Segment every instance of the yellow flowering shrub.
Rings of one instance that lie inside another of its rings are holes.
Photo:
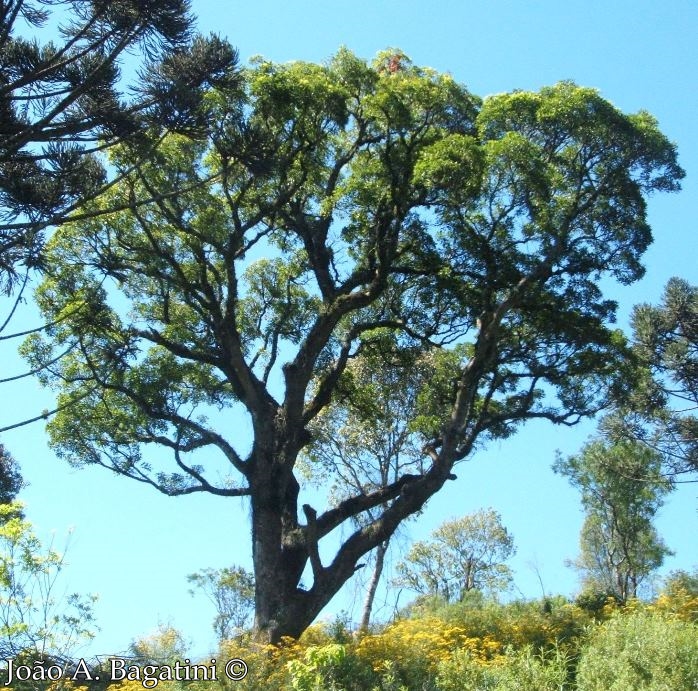
[[[418,688],[423,680],[433,675],[440,663],[449,660],[455,650],[467,651],[474,659],[484,663],[490,661],[501,652],[501,645],[490,637],[478,638],[468,636],[464,628],[450,624],[442,619],[435,617],[400,620],[386,627],[382,632],[362,637],[356,648],[356,655],[370,663],[375,672],[380,673],[388,671],[398,674],[404,683],[408,683],[410,688]]]
[[[290,688],[290,676],[288,665],[290,661],[302,659],[305,651],[305,647],[302,642],[291,638],[284,638],[278,646],[258,644],[251,640],[239,641],[228,641],[223,643],[218,655],[218,680],[223,687],[238,691],[264,691],[274,689],[285,689]],[[244,680],[230,681],[226,678],[223,667],[226,661],[231,659],[243,659],[247,665],[248,673]]]
[[[306,647],[315,646],[324,646],[338,641],[334,638],[328,630],[328,625],[324,623],[318,623],[310,626],[305,630],[300,639],[301,645]]]
[[[562,647],[566,652],[574,653],[578,646],[585,630],[591,622],[591,616],[579,607],[560,598],[543,602],[515,602],[502,605],[494,603],[488,603],[479,607],[457,604],[446,607],[438,614],[441,618],[463,629],[467,637],[489,642],[489,647],[494,649],[494,643],[498,644],[500,652],[509,647],[520,649],[530,646],[537,651],[549,651]]]
[[[538,608],[526,607],[509,615],[504,617],[499,632],[499,638],[504,645],[520,649],[530,646],[535,650],[553,650],[559,646],[568,647],[574,647],[588,622],[586,615],[574,605],[564,604],[553,609],[549,612],[544,612]]]
[[[62,680],[51,682],[47,687],[47,691],[90,691],[88,686],[77,684],[69,679],[60,679]]]
[[[474,659],[467,651],[455,651],[449,660],[439,664],[434,687],[440,691],[559,691],[567,688],[570,660],[563,652],[558,650],[537,654],[530,645],[520,650],[508,648],[504,655],[498,657],[495,664],[483,664]]]
[[[640,621],[637,617],[662,617],[666,620],[696,622],[698,598],[695,592],[678,586],[662,594],[651,605],[634,599],[622,604],[610,598],[592,613],[560,597],[540,602],[486,603],[475,606],[465,603],[443,606],[429,613],[423,611],[385,626],[372,634],[358,635],[333,623],[310,626],[299,640],[285,639],[277,646],[257,644],[248,637],[222,643],[218,655],[218,684],[202,681],[187,683],[188,691],[281,691],[408,691],[412,689],[437,689],[441,691],[481,691],[486,688],[501,691],[573,689],[577,661],[583,656],[587,677],[592,664],[595,670],[601,664],[586,652],[591,640],[589,633],[601,629],[602,623]],[[233,657],[244,660],[248,668],[248,676],[239,682],[227,679],[223,666]],[[142,691],[142,682],[134,680],[111,685],[108,691]],[[160,682],[156,688],[173,691],[182,687],[175,682]],[[75,686],[60,686],[48,691],[89,691]]]
[[[144,691],[143,681],[134,680],[124,680],[111,685],[108,687],[109,691]],[[168,691],[178,687],[175,682],[162,681],[158,681],[156,686],[153,687],[152,682],[146,682],[147,688],[155,688],[159,691]]]
[[[425,688],[435,683],[436,677],[457,679],[459,669],[469,669],[473,679],[515,677],[513,670],[529,669],[540,675],[554,674],[548,667],[549,655],[558,656],[554,675],[561,675],[562,660],[572,659],[579,651],[583,632],[590,622],[590,616],[579,608],[560,599],[547,609],[538,603],[515,603],[465,608],[452,607],[433,615],[424,614],[399,620],[374,633],[352,638],[348,636],[340,642],[327,625],[316,625],[309,628],[299,641],[287,640],[279,646],[259,646],[250,641],[227,642],[219,655],[220,660],[236,657],[244,659],[249,669],[248,678],[239,682],[227,682],[220,673],[218,682],[227,688],[260,691],[287,689],[323,688],[323,684],[339,689]],[[530,651],[520,660],[517,651]]]
[[[649,608],[661,614],[672,614],[682,620],[689,622],[698,623],[698,595],[685,588],[676,588],[669,592],[663,592]]]

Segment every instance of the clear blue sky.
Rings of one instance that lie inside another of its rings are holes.
[[[608,292],[620,303],[621,326],[637,301],[658,302],[665,282],[674,274],[698,284],[695,206],[698,201],[698,48],[698,3],[689,0],[655,1],[464,0],[427,3],[405,0],[297,1],[260,0],[250,3],[193,0],[201,31],[221,33],[239,48],[242,62],[257,54],[278,61],[327,59],[343,44],[367,59],[386,47],[399,47],[418,64],[449,72],[480,96],[515,89],[535,89],[565,78],[597,88],[623,111],[648,110],[658,118],[662,130],[678,144],[681,163],[688,173],[681,194],[652,198],[649,209],[656,241],[646,256],[647,274],[640,284]],[[170,499],[97,467],[76,471],[52,457],[41,424],[6,433],[2,440],[20,462],[29,486],[21,495],[41,537],[49,541],[54,530],[58,546],[69,527],[74,527],[64,582],[66,589],[100,593],[97,615],[102,631],[86,653],[110,653],[125,649],[132,639],[152,632],[159,622],[174,624],[191,641],[193,654],[205,654],[213,645],[212,608],[202,597],[190,598],[185,576],[201,568],[251,563],[248,508],[240,500],[201,496]],[[576,452],[594,428],[593,422],[569,431],[538,422],[507,442],[489,446],[456,470],[460,478],[432,501],[422,516],[408,525],[404,541],[423,538],[442,520],[484,507],[494,506],[517,541],[516,583],[523,596],[540,596],[539,574],[546,593],[574,593],[576,576],[563,562],[575,556],[581,517],[578,494],[550,470],[556,448],[567,454]],[[671,497],[656,525],[676,556],[667,560],[665,570],[698,566],[696,485],[687,485]],[[2,387],[0,427],[51,407],[51,396],[30,381]],[[11,341],[0,344],[3,377],[22,371]],[[361,600],[350,587],[330,608],[332,612],[348,608],[357,617]],[[18,329],[35,323],[28,307],[14,323]]]

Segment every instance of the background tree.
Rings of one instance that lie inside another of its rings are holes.
[[[97,153],[125,139],[149,148],[143,132],[149,128],[192,132],[200,125],[198,107],[204,89],[230,79],[236,54],[220,39],[192,39],[192,21],[187,0],[91,0],[73,0],[60,4],[60,14],[51,0],[7,0],[0,7],[0,287],[8,292],[23,270],[41,266],[42,231],[100,192],[107,181],[106,170]],[[129,91],[120,81],[120,63],[126,53],[138,52],[142,57],[134,98],[126,98]],[[55,29],[44,44],[31,34],[53,20]]]
[[[178,660],[181,665],[187,657],[187,645],[182,634],[172,626],[160,623],[154,633],[135,640],[130,644],[129,651],[134,664],[163,666],[175,664]]]
[[[50,660],[68,662],[78,646],[95,635],[95,625],[93,613],[94,596],[85,596],[75,593],[66,595],[60,588],[60,574],[65,564],[65,551],[62,555],[51,546],[44,548],[34,533],[30,523],[24,518],[21,504],[15,502],[7,504],[0,503],[0,658],[5,659],[27,656],[32,660]]]
[[[219,641],[228,640],[241,633],[250,626],[254,609],[254,575],[241,567],[227,567],[220,569],[204,569],[188,576],[188,581],[197,589],[202,591],[213,604],[216,610],[213,627]],[[195,590],[189,590],[193,596]]]
[[[625,353],[624,340],[610,328],[616,305],[603,298],[601,276],[629,283],[642,275],[641,255],[651,240],[643,196],[655,190],[676,190],[681,174],[675,151],[648,114],[624,115],[593,91],[566,82],[535,93],[502,94],[481,102],[451,78],[401,61],[395,70],[384,70],[385,55],[370,65],[344,50],[326,65],[254,63],[238,93],[213,88],[205,100],[206,140],[169,136],[149,159],[85,209],[88,214],[125,206],[125,210],[78,221],[58,229],[47,251],[48,274],[36,297],[51,327],[44,338],[35,335],[25,347],[34,369],[58,389],[59,414],[48,424],[54,449],[73,464],[95,463],[172,495],[205,492],[231,497],[249,496],[255,582],[255,628],[260,639],[300,635],[355,571],[365,555],[385,541],[452,478],[454,466],[489,439],[505,436],[530,417],[569,425],[600,408]],[[380,332],[388,332],[401,349],[427,351],[450,376],[424,385],[425,412],[418,418],[425,468],[368,493],[358,492],[321,512],[301,497],[296,465],[317,415],[337,402],[337,385],[349,362]],[[333,542],[336,528],[379,506],[375,519],[352,530],[323,560],[320,547]],[[126,169],[131,153],[112,149],[114,161]],[[171,450],[171,459],[146,453],[152,444]],[[52,366],[54,355],[73,342],[76,347]],[[312,584],[300,584],[307,566]]]
[[[502,524],[500,515],[491,508],[445,522],[431,533],[431,541],[421,541],[414,544],[404,560],[398,564],[396,583],[422,594],[442,597],[448,602],[460,600],[466,593],[474,590],[494,594],[507,589],[512,583],[512,571],[504,562],[514,555],[515,550],[513,537]]]
[[[11,503],[16,497],[23,485],[22,479],[16,462],[4,445],[0,444],[0,505],[6,505]]]
[[[659,536],[651,523],[670,488],[668,481],[661,476],[661,456],[639,443],[624,441],[613,444],[594,440],[583,447],[581,453],[564,460],[559,457],[554,467],[555,471],[567,477],[573,486],[580,490],[586,515],[580,538],[581,552],[574,564],[582,573],[584,588],[613,594],[622,601],[637,596],[638,588],[663,562],[665,556],[671,553]]]
[[[698,466],[698,288],[679,278],[673,278],[667,283],[661,303],[657,306],[646,304],[636,306],[632,314],[633,342],[634,352],[647,376],[638,378],[639,385],[627,390],[618,410],[604,421],[604,428],[610,435],[637,440],[662,454],[667,474],[676,482],[694,479]]]
[[[392,345],[377,337],[375,342],[365,341],[363,352],[348,365],[337,388],[337,404],[321,413],[310,427],[313,440],[306,451],[310,480],[326,486],[328,476],[332,483],[329,488],[330,502],[335,505],[358,493],[368,494],[389,487],[407,473],[423,473],[425,461],[414,426],[419,407],[419,394],[427,378],[435,374],[428,357],[421,357]],[[370,555],[372,564],[359,624],[360,630],[367,630],[390,542],[387,538],[376,547]],[[393,500],[353,517],[352,521],[359,527],[370,525]]]
[[[94,636],[95,626],[93,611],[94,597],[75,593],[67,595],[59,590],[60,582],[59,576],[65,564],[65,549],[63,555],[50,546],[45,548],[36,536],[29,521],[25,518],[23,505],[15,500],[23,485],[17,463],[4,446],[0,444],[0,659],[17,658],[35,660],[69,661],[77,646]]]

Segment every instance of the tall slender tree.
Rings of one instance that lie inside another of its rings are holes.
[[[213,624],[214,631],[219,641],[227,640],[249,628],[254,610],[254,578],[252,574],[242,567],[227,567],[219,569],[207,568],[188,576],[189,583],[196,589],[202,591],[215,607],[216,613]],[[189,593],[194,595],[193,588]]]
[[[569,478],[571,484],[579,489],[586,514],[580,537],[580,554],[574,564],[582,574],[584,587],[614,595],[623,601],[637,596],[639,587],[659,567],[670,552],[653,526],[653,520],[671,486],[661,475],[661,458],[657,453],[636,442],[621,442],[610,444],[599,440],[587,444],[578,455],[566,459],[558,458],[554,469]]]
[[[26,344],[31,363],[59,392],[60,413],[48,424],[55,450],[74,464],[95,463],[172,495],[200,492],[249,498],[255,580],[255,631],[266,641],[300,634],[352,575],[363,559],[454,477],[454,466],[487,440],[509,434],[529,418],[570,425],[605,405],[608,384],[625,352],[624,340],[611,328],[615,307],[600,291],[602,275],[628,284],[642,274],[641,256],[651,239],[644,196],[655,190],[675,190],[682,175],[674,150],[648,114],[624,115],[593,91],[567,82],[533,93],[504,94],[481,101],[451,78],[384,54],[370,65],[343,50],[326,65],[255,63],[246,71],[244,89],[235,94],[214,87],[205,98],[207,139],[167,138],[151,158],[85,209],[89,214],[123,205],[125,210],[64,225],[51,240],[47,256],[50,272],[36,297],[52,329]],[[355,493],[321,511],[301,497],[296,465],[301,451],[310,443],[312,421],[337,402],[337,386],[352,359],[382,331],[403,349],[421,350],[450,365],[445,385],[423,384],[425,410],[416,423],[422,437],[423,471],[404,474],[384,487]],[[372,509],[376,517],[354,529],[328,554],[336,529]],[[171,463],[146,451],[154,444],[172,451]],[[115,149],[112,159],[127,168],[132,153]],[[47,363],[69,342],[76,347],[53,366]]]
[[[0,655],[3,660],[22,657],[32,660],[51,660],[58,664],[67,664],[79,645],[94,637],[96,627],[93,612],[96,596],[65,593],[61,579],[65,564],[65,552],[59,553],[53,545],[43,546],[25,517],[22,505],[17,502],[0,502]],[[0,671],[0,683],[5,683],[6,665]]]

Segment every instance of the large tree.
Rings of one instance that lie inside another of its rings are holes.
[[[76,344],[72,351],[42,375],[59,389],[59,404],[71,403],[48,425],[55,450],[74,464],[96,463],[172,495],[202,492],[249,499],[255,579],[256,631],[268,640],[299,635],[353,574],[362,557],[390,537],[403,520],[419,511],[453,476],[453,467],[488,439],[505,435],[531,417],[569,425],[604,405],[608,379],[618,370],[624,342],[609,326],[616,306],[600,292],[601,276],[629,283],[642,275],[641,255],[651,240],[644,195],[656,190],[675,190],[682,175],[674,150],[648,114],[624,115],[593,90],[565,82],[536,93],[516,92],[479,100],[449,76],[413,66],[402,54],[385,53],[370,65],[343,50],[327,65],[257,62],[246,71],[244,89],[235,94],[213,88],[206,99],[208,140],[197,142],[171,135],[151,159],[87,209],[124,205],[130,208],[62,227],[51,240],[48,256],[49,273],[36,298],[52,326],[46,338],[35,336],[27,347],[33,366],[44,366],[56,349]],[[387,333],[402,348],[429,351],[436,361],[451,361],[448,385],[426,383],[422,398],[430,404],[419,419],[425,467],[369,492],[358,492],[323,511],[302,502],[295,468],[299,453],[310,443],[309,425],[332,403],[335,389],[349,361]],[[330,555],[320,553],[354,517],[381,506],[374,519],[350,532]],[[129,162],[127,151],[113,155],[122,164]],[[151,447],[170,449],[169,459]]]
[[[623,441],[612,443],[595,440],[584,446],[580,453],[566,459],[558,458],[554,470],[564,475],[580,490],[582,502],[586,514],[580,537],[580,554],[574,564],[582,574],[584,588],[615,595],[622,601],[637,596],[639,587],[663,562],[665,556],[671,554],[653,525],[653,520],[671,486],[661,474],[661,457],[654,451],[635,441]]]

